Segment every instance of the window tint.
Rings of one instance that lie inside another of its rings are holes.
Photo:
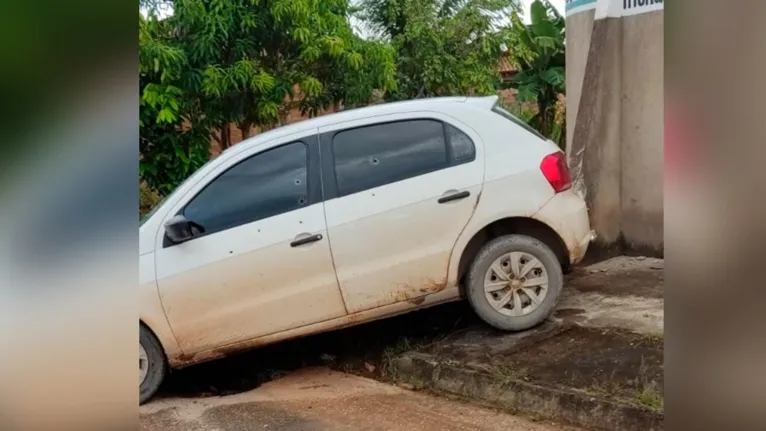
[[[458,129],[446,123],[446,130],[450,147],[452,158],[452,162],[455,164],[459,164],[472,161],[475,157],[475,148],[471,139],[464,133]]]
[[[335,135],[333,141],[333,150],[335,158],[337,183],[340,195],[346,195],[431,172],[446,167],[448,162],[443,126],[441,122],[433,120],[413,120],[369,126],[340,132]]]
[[[304,143],[296,142],[269,150],[242,161],[215,179],[198,194],[185,208],[183,213],[186,218],[202,225],[207,233],[216,232],[297,209],[307,204],[308,200],[307,167],[307,149]]]

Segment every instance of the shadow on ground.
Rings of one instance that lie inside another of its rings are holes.
[[[341,330],[284,342],[176,371],[169,375],[156,397],[193,397],[227,395],[248,391],[291,371],[307,366],[324,365],[337,370],[375,378],[384,377],[383,359],[439,340],[456,331],[482,323],[465,302],[461,301],[406,314]]]

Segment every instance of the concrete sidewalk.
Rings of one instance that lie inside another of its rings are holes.
[[[620,328],[640,334],[658,335],[663,333],[664,311],[664,263],[662,259],[620,256],[586,267],[578,268],[571,274],[566,277],[565,287],[556,314],[557,318],[586,327],[601,328]]]

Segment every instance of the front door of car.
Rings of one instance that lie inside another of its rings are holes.
[[[449,260],[454,244],[472,215],[482,188],[483,176],[483,158],[478,135],[469,128],[450,117],[435,113],[410,113],[355,121],[338,126],[320,128],[326,215],[329,237],[340,287],[348,312],[353,313],[403,301],[411,301],[446,288]]]
[[[260,152],[240,155],[205,179],[188,194],[193,197],[178,205],[168,216],[180,214],[203,227],[205,233],[179,244],[171,244],[166,237],[155,256],[159,292],[170,325],[183,352],[191,354],[346,315],[332,263],[321,199],[319,157],[316,135],[304,139],[293,139]]]

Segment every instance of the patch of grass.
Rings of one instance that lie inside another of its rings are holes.
[[[649,368],[642,356],[639,371],[638,382],[638,389],[633,398],[636,403],[658,410],[662,410],[664,407],[664,397],[656,380],[649,380]]]
[[[412,342],[409,337],[400,337],[395,343],[384,348],[381,357],[381,362],[383,369],[383,375],[392,379],[393,380],[398,380],[398,377],[394,363],[397,357],[408,351],[417,350],[420,346],[420,344]]]
[[[658,410],[662,410],[664,407],[664,397],[660,391],[659,386],[656,381],[651,381],[643,385],[643,388],[635,394],[634,401],[642,405]]]
[[[401,355],[401,354],[411,350],[415,350],[418,346],[418,343],[413,343],[411,339],[407,337],[401,337],[393,344],[386,347],[383,352],[383,356],[392,358]]]
[[[664,342],[664,332],[658,332],[660,333],[655,333],[651,334],[648,336],[651,340],[659,342]]]
[[[510,364],[500,364],[492,368],[492,374],[499,378],[505,382],[516,381],[524,379],[528,376],[528,370],[525,368],[521,368],[514,366]]]
[[[605,394],[611,396],[616,396],[621,392],[622,388],[616,377],[616,370],[613,370],[609,378],[609,379],[603,381],[595,382],[591,385],[591,389],[597,392]]]
[[[405,384],[406,386],[405,387],[409,386],[409,389],[414,390],[421,390],[425,388],[426,386],[425,382],[418,378],[419,377],[412,376],[408,376],[407,378],[400,382]]]
[[[397,357],[404,353],[408,351],[413,350],[413,344],[408,337],[401,337],[393,344],[385,347],[382,353],[381,361],[386,367],[392,363]]]

